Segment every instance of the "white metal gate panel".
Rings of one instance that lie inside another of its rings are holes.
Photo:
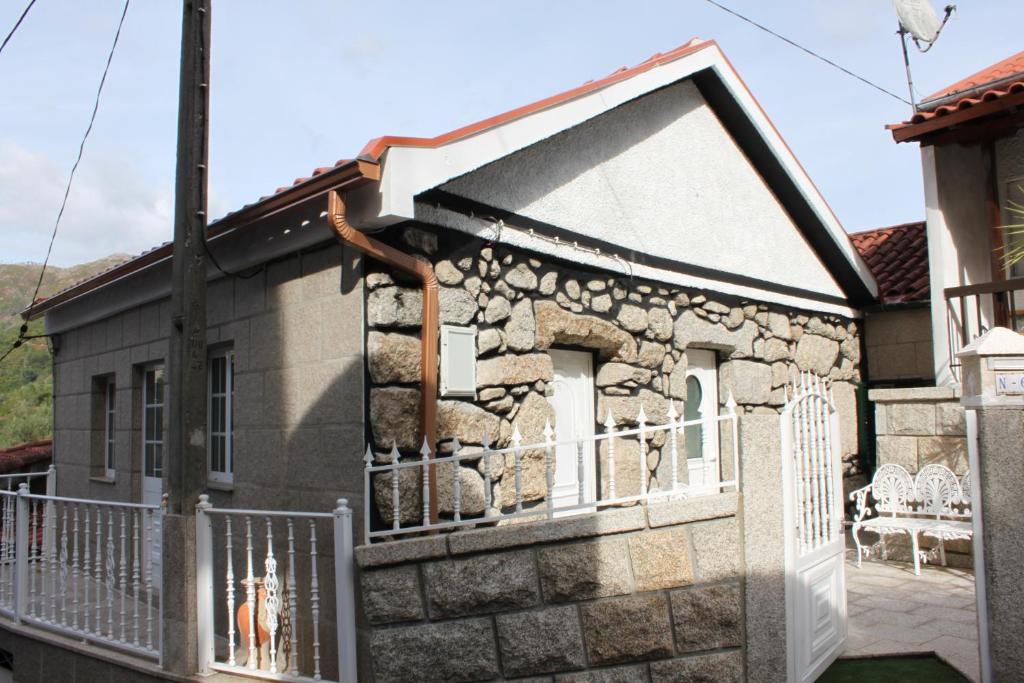
[[[844,651],[847,633],[847,615],[844,564],[845,546],[842,522],[843,516],[839,418],[832,395],[824,380],[810,374],[804,374],[789,389],[790,396],[781,416],[783,466],[788,660],[789,680],[801,683],[813,681]]]

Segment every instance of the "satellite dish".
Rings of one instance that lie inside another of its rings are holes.
[[[940,20],[928,0],[893,0],[893,4],[897,14],[898,19],[903,30],[910,34],[915,40],[930,43],[936,40],[945,22]],[[947,20],[951,10],[947,7],[946,14]]]

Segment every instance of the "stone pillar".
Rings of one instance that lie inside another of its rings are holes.
[[[782,487],[781,430],[778,415],[747,414],[739,421],[742,486],[741,508],[746,580],[745,600],[746,638],[746,667],[748,680],[785,682],[787,673],[785,566]]]
[[[968,441],[977,436],[977,448],[969,448],[972,483],[973,536],[980,654],[983,682],[1017,680],[1024,668],[1024,537],[1021,533],[1024,511],[1021,505],[1021,495],[1024,490],[1024,460],[1020,456],[1024,435],[1024,337],[1004,328],[994,328],[957,354],[962,362],[962,404],[968,411]]]

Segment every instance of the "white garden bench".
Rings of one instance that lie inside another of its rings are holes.
[[[934,558],[936,547],[929,551],[920,551],[919,535],[936,539],[938,556],[942,565],[946,565],[944,541],[959,539],[971,539],[973,532],[971,513],[971,484],[969,471],[960,481],[949,468],[936,464],[929,464],[922,468],[914,479],[901,465],[885,464],[877,469],[870,484],[851,493],[849,498],[856,502],[857,512],[852,525],[852,534],[857,547],[857,566],[861,567],[861,559],[871,554],[875,546],[864,546],[857,535],[861,529],[878,533],[881,559],[888,560],[885,540],[887,535],[907,534],[911,540],[915,575],[920,575],[920,564]],[[874,502],[873,509],[869,502],[869,493]]]

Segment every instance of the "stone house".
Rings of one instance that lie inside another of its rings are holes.
[[[547,422],[561,439],[593,438],[611,418],[622,427],[669,422],[674,411],[711,418],[731,408],[740,414],[739,453],[744,489],[691,500],[574,515],[559,519],[365,545],[355,553],[361,570],[360,671],[365,680],[404,680],[424,670],[450,680],[490,680],[596,669],[638,680],[667,680],[699,674],[719,681],[786,677],[785,621],[778,432],[786,385],[804,371],[829,379],[840,415],[842,456],[852,464],[858,453],[856,384],[862,379],[862,311],[878,294],[870,271],[814,186],[714,41],[696,41],[542,101],[434,138],[385,137],[370,142],[356,159],[342,161],[211,224],[208,317],[210,408],[208,490],[216,507],[313,510],[346,496],[357,512],[357,529],[395,525],[390,493],[400,491],[399,524],[508,510],[545,500],[543,453],[443,472],[427,512],[415,476],[365,475],[367,443],[370,463],[417,459],[424,440],[439,454],[542,441]],[[44,316],[54,346],[55,452],[59,494],[90,499],[153,502],[166,490],[165,395],[171,247],[166,244],[35,305],[29,315]],[[639,481],[662,487],[671,475],[665,439],[615,451],[621,496]],[[707,467],[732,437],[724,432],[685,443],[684,481],[712,485],[737,473]],[[585,485],[594,496],[611,486],[604,444],[588,453]]]

